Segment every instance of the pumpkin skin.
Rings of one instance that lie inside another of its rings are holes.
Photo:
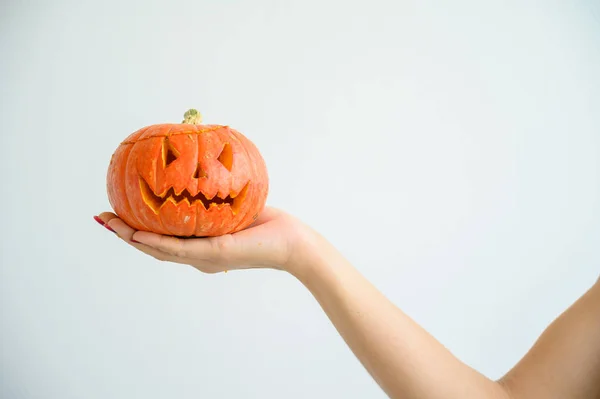
[[[167,235],[185,237],[217,236],[237,232],[249,226],[264,208],[269,188],[268,176],[265,162],[255,145],[241,133],[227,126],[182,123],[178,124],[159,124],[146,127],[133,133],[123,141],[112,156],[107,175],[107,189],[109,201],[116,214],[132,228]]]

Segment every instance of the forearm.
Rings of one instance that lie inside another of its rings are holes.
[[[393,398],[429,398],[433,399],[502,398],[506,396],[502,387],[461,362],[429,334],[388,300],[338,253],[334,248],[322,239],[317,248],[311,251],[314,255],[293,273],[312,293],[348,345],[367,370],[387,394]]]

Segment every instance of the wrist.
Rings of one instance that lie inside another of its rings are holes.
[[[341,256],[333,245],[317,232],[308,227],[306,227],[297,238],[290,256],[283,269],[301,282],[306,285],[317,276],[332,263],[337,256]]]

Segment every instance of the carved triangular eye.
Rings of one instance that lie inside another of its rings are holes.
[[[233,152],[230,144],[228,143],[227,142],[224,146],[222,151],[218,158],[218,160],[227,170],[231,171],[233,162]]]
[[[173,146],[169,140],[168,138],[164,138],[162,150],[163,148],[163,159],[165,163],[165,167],[167,167],[179,157],[179,153],[178,152]]]
[[[198,163],[196,170],[193,177],[196,179],[201,178],[208,177],[208,176],[204,170],[202,169],[200,164]]]

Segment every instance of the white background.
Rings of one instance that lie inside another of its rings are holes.
[[[587,289],[600,274],[600,4],[592,1],[450,1],[138,1],[10,1],[0,4],[0,129],[2,136],[2,220],[0,286],[0,398],[384,398],[381,391],[360,366],[308,292],[288,274],[270,271],[249,271],[205,276],[190,267],[161,263],[131,249],[94,222],[91,216],[109,209],[105,188],[106,169],[112,152],[126,135],[150,123],[179,122],[185,109],[198,107],[208,123],[229,124],[256,142],[268,164],[271,181],[269,203],[297,215],[327,236],[372,282],[460,358],[489,377],[497,379],[521,357],[547,325]]]

